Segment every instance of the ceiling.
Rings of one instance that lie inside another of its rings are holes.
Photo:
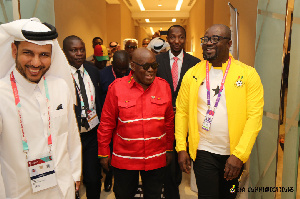
[[[196,1],[197,0],[106,0],[107,3],[112,4],[119,4],[119,1],[123,1],[127,6],[130,10],[132,14],[132,18],[134,19],[135,25],[144,28],[148,35],[151,36],[153,35],[150,27],[152,27],[154,32],[161,30],[167,30],[171,26],[175,24],[184,25],[187,23],[187,19],[189,18],[189,14],[190,10],[193,6]],[[180,10],[176,10],[176,5],[177,7],[178,2],[182,2]],[[138,1],[141,2],[145,10],[141,11]],[[172,22],[172,19],[176,19],[176,22]],[[149,19],[149,22],[146,22],[145,19]]]

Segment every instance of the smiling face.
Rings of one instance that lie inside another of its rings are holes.
[[[174,56],[178,56],[183,48],[184,48],[185,43],[186,39],[185,32],[182,27],[172,27],[169,31],[167,38],[167,40],[170,45],[171,51]]]
[[[145,91],[153,82],[156,76],[157,69],[158,68],[154,69],[151,67],[150,66],[148,70],[144,70],[142,66],[139,65],[143,65],[147,63],[153,63],[156,61],[155,56],[153,53],[145,48],[140,48],[135,51],[134,51],[131,64],[132,70],[134,71],[133,76],[135,81],[142,86]],[[135,62],[139,64],[137,64],[133,63]]]
[[[208,41],[208,43],[202,45],[203,53],[203,57],[204,59],[209,61],[209,62],[213,63],[214,67],[217,64],[219,66],[227,61],[229,57],[229,49],[232,43],[232,41],[228,39],[219,39],[221,40],[216,43],[212,43],[211,41]],[[230,30],[229,28],[229,33],[226,26],[220,25],[215,25],[213,26],[207,30],[204,36],[207,37],[217,36],[228,37],[230,38]]]
[[[25,41],[20,41],[17,47],[15,43],[12,43],[12,55],[15,60],[16,64],[16,68],[20,73],[25,78],[31,82],[38,83],[42,77],[48,70],[49,69],[51,64],[52,46],[51,44],[43,45],[42,46]]]
[[[69,64],[73,66],[77,69],[79,69],[84,62],[86,58],[86,54],[85,45],[81,40],[77,39],[70,39],[72,40],[68,40],[64,49],[64,52],[68,60]]]

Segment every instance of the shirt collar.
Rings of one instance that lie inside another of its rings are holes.
[[[132,88],[134,84],[135,83],[136,83],[133,77],[133,71],[130,71],[129,75],[124,77],[126,78],[130,88]]]
[[[180,53],[177,57],[179,60],[183,61],[183,48]],[[175,57],[172,53],[170,49],[169,51],[169,54],[170,60],[173,60],[174,56]]]
[[[76,70],[80,70],[81,74],[85,73],[84,72],[84,69],[83,64],[82,64],[79,69],[77,69],[73,66],[70,65],[70,69],[72,74],[75,75],[75,73],[78,71]]]
[[[230,57],[231,59],[231,66],[232,64],[235,60],[231,54],[232,53],[229,53],[229,57],[227,61],[226,62],[222,64],[222,68],[221,68],[224,74],[225,72],[225,71],[227,67],[229,59]],[[209,69],[213,68],[212,67],[212,65],[209,61]],[[218,69],[218,67],[214,67],[214,69]]]
[[[129,83],[129,87],[132,88],[133,86],[142,88],[142,86],[140,85],[134,80],[133,75],[133,71],[130,71],[129,75],[124,77],[127,78],[127,82]],[[155,77],[154,81],[150,84],[152,85],[149,85],[148,89],[145,90],[147,90],[155,83],[157,78]]]
[[[35,83],[31,82],[25,78],[25,77],[21,75],[17,69],[15,68],[13,71],[13,72],[15,79],[19,86],[21,86],[25,91],[27,93],[30,95],[34,93],[33,92],[36,88],[37,86],[41,92],[44,86],[43,83],[44,82],[43,80],[43,76],[41,79],[39,82],[40,83]]]

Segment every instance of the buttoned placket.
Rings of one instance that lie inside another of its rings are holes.
[[[34,90],[33,93],[33,95],[37,101],[39,105],[40,114],[42,119],[43,125],[43,132],[46,137],[47,137],[48,129],[48,122],[47,107],[46,96],[45,91],[43,86],[39,87],[39,85],[37,85]]]

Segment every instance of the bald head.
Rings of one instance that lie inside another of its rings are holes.
[[[215,24],[213,25],[209,28],[206,30],[206,34],[209,31],[214,30],[212,31],[217,31],[221,34],[220,35],[230,38],[231,38],[231,31],[229,27],[223,24]]]
[[[116,52],[115,53],[113,56],[112,66],[115,73],[118,79],[119,78],[125,76],[129,69],[129,64],[130,60],[129,55],[125,50],[121,50]]]
[[[116,52],[115,53],[113,56],[113,61],[121,62],[126,61],[129,63],[129,54],[124,50],[120,50]]]
[[[142,64],[148,62],[145,60],[152,60],[154,59],[155,61],[155,54],[148,50],[149,49],[143,48],[139,48],[135,50],[132,55],[132,60],[138,63]]]

